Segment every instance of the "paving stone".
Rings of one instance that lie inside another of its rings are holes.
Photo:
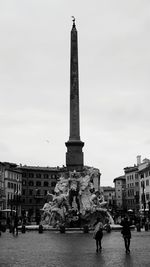
[[[0,241],[0,267],[55,267],[97,267],[95,266],[116,267],[130,266],[143,267],[150,266],[150,232],[140,232],[132,231],[131,250],[130,254],[126,254],[125,251],[123,239],[120,231],[113,231],[110,233],[104,233],[102,244],[102,251],[97,253],[96,253],[95,241],[92,236],[92,233],[84,234],[85,233],[70,232],[63,234],[56,232],[52,232],[46,231],[41,234],[36,231],[28,231],[23,235],[20,231],[17,237],[8,232],[1,234]]]

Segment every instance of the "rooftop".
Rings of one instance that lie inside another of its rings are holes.
[[[58,167],[52,167],[46,166],[48,167],[36,166],[30,166],[25,165],[17,167],[22,170],[26,170],[39,171],[60,171],[61,169],[61,168],[57,166]]]
[[[118,180],[125,180],[125,176],[123,175],[118,177],[117,177],[112,181],[114,182]]]
[[[135,166],[125,167],[124,169],[125,173],[133,172],[138,171],[138,166],[134,165]]]

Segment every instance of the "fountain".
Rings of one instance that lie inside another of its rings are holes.
[[[49,225],[55,228],[63,225],[70,228],[79,227],[83,227],[86,225],[91,228],[99,216],[104,225],[105,223],[114,224],[112,217],[106,208],[107,202],[105,202],[99,191],[95,190],[93,181],[95,177],[99,175],[98,170],[93,168],[89,168],[85,167],[83,172],[79,172],[75,171],[69,172],[69,177],[65,177],[65,174],[62,174],[57,183],[55,187],[55,194],[49,194],[49,202],[45,203],[42,209],[42,219],[41,223],[44,225]]]
[[[73,17],[73,23],[71,31],[71,46],[70,69],[70,129],[69,140],[65,144],[67,148],[66,159],[66,172],[62,173],[55,187],[55,194],[49,194],[49,200],[42,209],[42,220],[41,222],[44,226],[45,224],[50,225],[54,228],[63,225],[66,227],[83,227],[85,226],[92,227],[98,216],[104,224],[108,223],[112,224],[113,220],[106,208],[107,202],[105,202],[99,191],[95,190],[93,181],[100,176],[99,170],[94,168],[84,166],[84,158],[82,150],[84,143],[80,140],[79,99],[79,88],[78,65],[78,36],[76,27],[75,18]]]

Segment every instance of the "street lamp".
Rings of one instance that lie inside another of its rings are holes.
[[[139,210],[139,194],[137,191],[134,195],[135,205],[135,213],[137,214]]]
[[[11,210],[11,215],[14,208],[15,208],[17,215],[18,213],[18,207],[21,202],[21,197],[20,192],[19,194],[16,190],[13,195],[11,194],[10,198],[8,194],[8,200],[7,205],[9,209],[9,205]],[[20,214],[20,210],[19,208],[19,212]]]
[[[148,203],[148,209],[149,219],[150,221],[150,200]]]
[[[38,223],[39,225],[40,219],[39,216],[40,218],[39,213],[38,204],[41,196],[40,195],[40,191],[37,187],[35,190],[35,218],[37,225]]]
[[[17,190],[14,194],[14,203],[16,210],[17,215],[18,213],[18,207],[21,202],[21,196],[19,192]],[[19,212],[20,214],[20,210],[19,208]]]
[[[143,177],[141,181],[142,189],[142,199],[144,211],[144,225],[145,223],[145,210],[146,206],[145,197],[145,186],[144,179]]]
[[[124,187],[122,187],[122,202],[123,216],[125,214],[127,210],[126,201],[126,188]]]
[[[7,206],[8,210],[10,207],[11,213],[12,216],[13,205],[13,201],[12,194],[11,194],[10,198],[8,193],[8,195]]]

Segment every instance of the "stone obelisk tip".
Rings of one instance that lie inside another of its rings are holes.
[[[73,26],[74,29],[76,27],[75,22],[75,18],[76,17],[72,16]]]

